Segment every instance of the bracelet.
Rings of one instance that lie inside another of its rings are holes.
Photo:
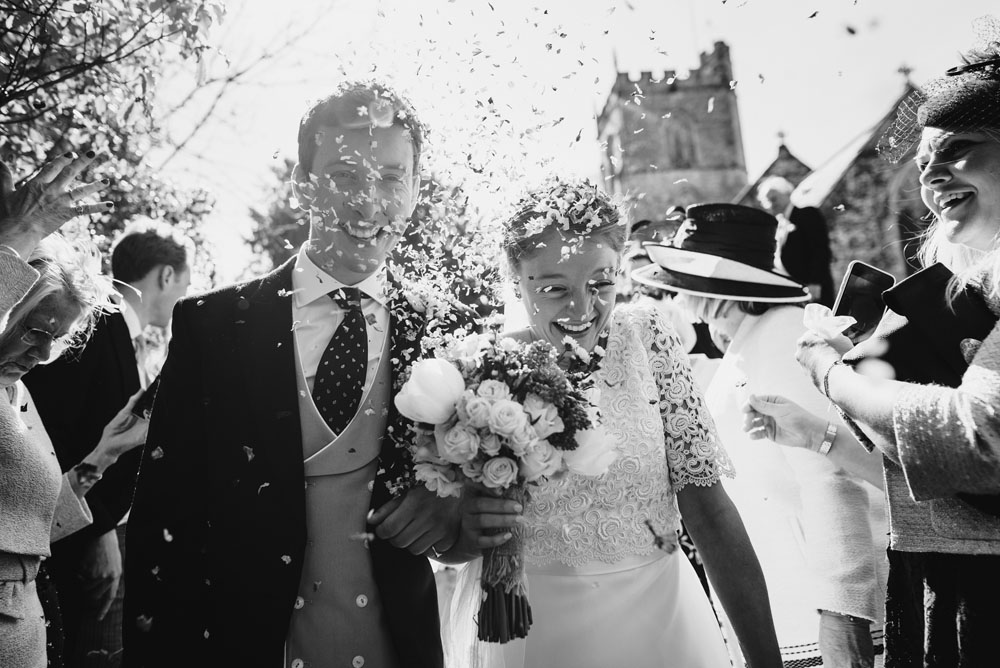
[[[830,365],[824,374],[822,384],[822,391],[824,396],[828,399],[830,399],[829,388],[829,381],[832,370],[838,366],[846,366],[844,362],[838,360]]]
[[[837,425],[830,421],[827,425],[824,438],[819,447],[816,451],[819,455],[824,456],[828,455],[832,447],[838,431]]]
[[[94,464],[86,462],[81,462],[72,469],[76,474],[78,482],[81,487],[89,488],[98,482],[102,479],[102,475]]]

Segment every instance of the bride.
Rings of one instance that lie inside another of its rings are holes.
[[[615,205],[592,184],[555,181],[527,196],[505,227],[505,249],[510,271],[530,319],[530,327],[509,335],[523,341],[546,340],[562,351],[567,338],[593,355],[603,429],[616,446],[617,458],[605,474],[592,479],[570,473],[532,488],[526,507],[484,493],[466,501],[462,525],[468,542],[481,550],[505,542],[515,524],[523,526],[528,589],[534,622],[527,638],[498,646],[475,642],[475,613],[478,608],[478,564],[474,561],[461,575],[443,627],[455,636],[444,644],[452,666],[497,665],[526,668],[631,666],[692,668],[731,665],[718,624],[699,580],[675,540],[682,516],[704,560],[708,574],[736,630],[745,656],[756,667],[781,665],[762,573],[738,514],[718,480],[733,471],[716,439],[714,426],[693,383],[687,359],[671,326],[653,309],[615,305],[615,283],[626,233]]]

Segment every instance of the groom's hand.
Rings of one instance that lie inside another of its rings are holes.
[[[424,487],[413,487],[402,496],[393,499],[375,511],[368,521],[379,538],[386,540],[396,547],[407,550],[416,555],[438,556],[452,548],[457,539],[461,522],[460,497],[441,498]]]

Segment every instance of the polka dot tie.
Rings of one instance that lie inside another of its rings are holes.
[[[360,307],[361,291],[356,288],[341,288],[330,293],[331,298],[344,310],[344,318],[332,337],[320,361],[315,378],[312,396],[320,413],[334,433],[338,435],[346,428],[356,413],[362,394],[368,359],[368,345],[365,319]]]

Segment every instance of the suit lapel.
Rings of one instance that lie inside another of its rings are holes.
[[[411,421],[402,416],[395,407],[393,398],[400,385],[402,374],[419,356],[426,327],[425,314],[416,312],[405,298],[400,285],[389,272],[390,350],[391,374],[389,409],[386,433],[382,440],[378,475],[372,497],[372,508],[377,508],[392,498],[395,484],[409,474],[409,453],[406,447]]]

